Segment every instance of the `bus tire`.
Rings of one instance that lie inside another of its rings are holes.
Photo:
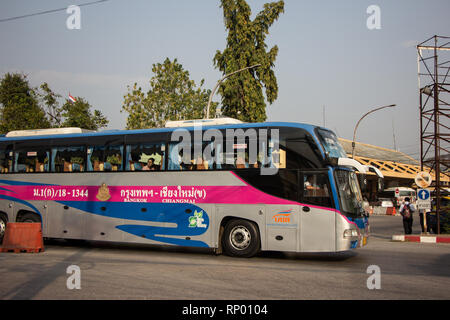
[[[39,223],[41,222],[40,218],[36,214],[30,213],[26,213],[21,217],[19,222],[26,223]]]
[[[7,219],[5,215],[1,214],[0,215],[0,243],[1,245],[5,234],[7,222]]]
[[[257,254],[260,249],[260,237],[258,229],[254,223],[247,220],[239,219],[233,219],[226,224],[222,238],[222,246],[226,254],[230,256],[248,258]]]

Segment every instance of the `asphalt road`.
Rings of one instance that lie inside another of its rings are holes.
[[[46,252],[38,254],[28,254],[0,253],[0,299],[160,299],[243,300],[278,299],[365,299],[450,299],[450,244],[395,243],[390,241],[392,234],[402,234],[401,217],[373,216],[371,220],[372,235],[368,246],[351,252],[335,254],[300,254],[268,252],[251,259],[241,259],[214,255],[212,251],[93,243],[69,245],[64,241],[53,241],[46,243]],[[73,264],[80,268],[80,289],[67,289],[67,280],[72,275],[67,273],[67,268]],[[366,271],[371,264],[380,268],[380,289],[368,290],[367,281],[372,274]],[[415,233],[421,232],[417,220],[414,224]]]

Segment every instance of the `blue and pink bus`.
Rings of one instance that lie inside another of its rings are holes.
[[[4,234],[8,222],[31,222],[42,223],[43,237],[211,248],[232,256],[252,257],[262,250],[293,252],[336,252],[349,250],[366,245],[369,233],[368,218],[362,207],[362,197],[356,171],[366,172],[368,168],[347,157],[335,134],[327,129],[307,124],[274,122],[262,123],[241,123],[223,119],[202,122],[200,127],[190,122],[171,123],[165,128],[140,130],[93,132],[75,128],[15,131],[0,138],[0,239]],[[193,138],[181,140],[173,137],[181,130]],[[220,142],[210,138],[212,132],[224,139]]]

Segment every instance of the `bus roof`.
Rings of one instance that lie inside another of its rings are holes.
[[[61,132],[57,134],[43,131],[38,135],[19,135],[0,137],[0,142],[6,142],[24,140],[55,139],[71,138],[95,136],[106,136],[129,135],[135,135],[153,133],[157,133],[172,132],[180,129],[180,127],[175,127],[171,128],[156,128],[148,129],[126,130],[116,130],[94,131],[88,132],[88,129],[78,133],[74,132],[68,133]],[[308,124],[288,122],[266,122],[262,123],[250,123],[215,125],[206,125],[201,127],[204,129],[221,129],[234,128],[236,129],[274,127],[285,127],[300,128],[312,133],[315,128],[320,128],[320,127]],[[191,131],[192,131],[197,127],[191,126],[181,128]],[[329,129],[323,128],[321,128],[327,130]]]
[[[65,128],[59,128],[43,129],[21,130],[11,131],[6,134],[5,137],[9,138],[14,137],[21,137],[40,136],[57,135],[83,133],[94,132],[96,131],[72,127],[69,127]]]

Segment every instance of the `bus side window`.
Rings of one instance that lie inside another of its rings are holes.
[[[48,164],[50,152],[46,150],[32,149],[34,150],[19,150],[15,152],[15,172],[20,173],[48,172],[49,170]]]
[[[123,152],[123,145],[103,145],[101,146],[95,146],[89,147],[87,151],[88,167],[88,171],[100,172],[105,171],[121,171],[123,166],[122,156]]]
[[[303,201],[307,203],[320,205],[321,206],[330,207],[332,204],[329,191],[328,184],[328,175],[325,173],[303,173]]]
[[[165,143],[157,143],[155,144],[132,144],[126,146],[126,171],[160,171],[165,169]]]
[[[10,150],[0,150],[0,172],[3,173],[8,173],[12,171],[12,158],[13,152]]]
[[[169,146],[169,163],[168,170],[173,171],[184,171],[195,170],[197,165],[200,165],[200,161],[197,159],[193,159],[192,153],[193,155],[192,145],[188,144],[181,143],[171,143]]]
[[[52,149],[52,172],[84,172],[86,168],[85,159],[86,150],[84,146],[77,147],[57,147]]]

